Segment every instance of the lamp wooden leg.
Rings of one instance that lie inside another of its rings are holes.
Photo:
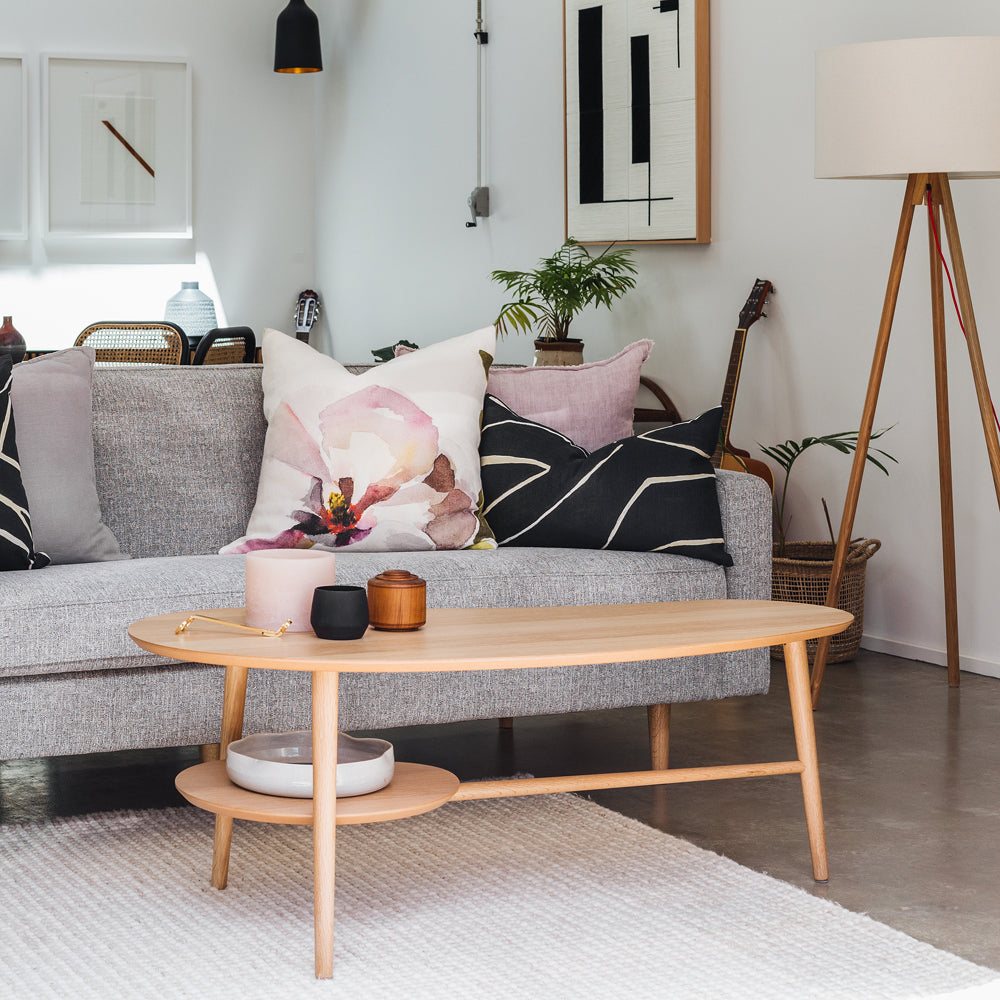
[[[669,764],[670,718],[671,708],[670,704],[657,704],[647,706],[647,717],[650,746],[651,766],[653,770],[666,770]]]
[[[825,602],[826,606],[836,607],[839,599],[840,589],[856,512],[876,408],[912,221],[914,207],[922,202],[928,174],[911,174],[908,180],[898,228],[866,396],[835,554],[831,577]],[[819,640],[814,660],[811,684],[813,708],[818,703],[831,637],[824,637]]]
[[[804,766],[801,776],[803,796],[814,878],[817,882],[825,882],[829,877],[813,715],[809,692],[809,667],[805,641],[784,644],[784,655],[798,758]]]
[[[315,974],[316,978],[331,978],[333,973],[334,898],[335,880],[337,731],[338,723],[338,674],[333,671],[315,670],[312,677],[313,753],[314,775],[313,801]]]
[[[928,224],[933,339],[939,470],[939,483],[947,659],[949,686],[958,687],[960,678],[955,545],[953,487],[951,457],[946,338],[942,264],[939,256],[933,229]],[[939,176],[935,175],[932,184],[934,227],[940,232],[940,206],[942,199],[942,187]]]
[[[243,728],[248,667],[226,667],[223,703],[223,710],[220,743],[220,759],[224,760],[228,745],[241,737]],[[233,824],[233,817],[216,814],[211,883],[216,889],[223,889],[227,886]]]

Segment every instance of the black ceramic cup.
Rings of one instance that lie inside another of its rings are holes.
[[[369,613],[366,589],[360,586],[332,585],[315,588],[311,609],[310,623],[318,638],[330,640],[350,640],[362,638],[369,624]]]

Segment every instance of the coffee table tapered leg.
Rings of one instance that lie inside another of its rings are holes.
[[[248,668],[228,666],[225,671],[225,677],[220,744],[220,759],[225,759],[228,744],[241,738],[244,719]],[[216,814],[211,882],[213,888],[222,889],[227,887],[233,825],[233,817]]]
[[[808,657],[805,640],[784,644],[784,653],[798,758],[804,766],[801,777],[805,810],[814,877],[817,882],[826,882],[829,878],[813,713],[810,689]]]
[[[217,814],[215,820],[211,882],[212,886],[217,889],[225,889],[228,882],[228,874],[233,826],[233,817]]]
[[[314,918],[315,934],[315,974],[318,979],[332,977],[333,954],[336,811],[336,781],[338,726],[338,672],[315,670],[312,677],[313,753]]]

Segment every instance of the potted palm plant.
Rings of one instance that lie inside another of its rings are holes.
[[[820,437],[809,437],[772,446],[759,445],[764,454],[780,466],[786,476],[781,491],[775,494],[775,518],[777,534],[772,558],[772,599],[800,603],[824,604],[832,575],[836,543],[828,512],[827,520],[831,541],[788,541],[791,516],[787,510],[788,485],[793,465],[806,450],[817,445],[830,447],[844,454],[856,452],[859,432],[841,432]],[[865,575],[867,562],[881,547],[879,539],[858,538],[851,541],[841,582],[838,607],[854,615],[854,620],[848,629],[832,638],[827,659],[830,663],[852,660],[857,655],[863,630]],[[884,461],[896,463],[896,459],[882,449],[869,447],[865,458],[888,476],[889,470]],[[871,440],[881,438],[891,427],[872,431]],[[806,645],[810,656],[814,655],[818,640],[809,640]],[[783,658],[782,646],[771,648],[772,657]]]
[[[529,271],[494,270],[490,277],[514,297],[502,306],[495,322],[499,336],[535,330],[536,364],[576,364],[582,362],[583,342],[569,336],[571,320],[589,305],[611,307],[613,302],[635,286],[636,267],[632,259],[632,248],[614,249],[614,243],[597,255],[570,237],[550,256],[539,260],[538,267]]]

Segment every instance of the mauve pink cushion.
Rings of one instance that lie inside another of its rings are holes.
[[[631,435],[635,397],[639,387],[640,368],[649,355],[653,342],[647,339],[632,343],[610,359],[576,366],[544,366],[509,369],[491,368],[487,390],[520,415],[555,429],[589,451]]]

